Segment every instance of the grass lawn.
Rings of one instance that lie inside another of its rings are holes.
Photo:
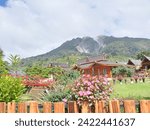
[[[129,83],[125,84],[126,83],[121,84],[117,82],[114,86],[113,84],[113,89],[114,91],[111,96],[111,99],[115,98],[120,99],[136,99],[134,100],[149,99],[150,101],[150,81],[148,80],[147,79],[145,83],[142,82],[138,83],[132,83],[134,84]]]

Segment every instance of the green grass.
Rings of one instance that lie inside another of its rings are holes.
[[[113,90],[114,90],[111,96],[111,99],[115,98],[120,99],[133,99],[135,100],[148,99],[150,100],[150,81],[147,80],[144,84],[143,82],[137,83],[132,83],[134,84],[129,83],[125,84],[126,83],[121,84],[117,82],[116,85],[113,85]]]

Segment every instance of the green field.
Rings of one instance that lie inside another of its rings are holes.
[[[150,80],[146,80],[146,82],[145,83],[141,82],[137,83],[132,83],[134,84],[129,83],[125,84],[126,83],[121,84],[118,82],[114,85],[113,86],[113,92],[111,96],[111,99],[117,98],[118,99],[136,99],[134,100],[149,99],[150,101]]]

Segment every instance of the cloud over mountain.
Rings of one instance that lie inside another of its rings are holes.
[[[25,0],[8,0],[5,7],[0,6],[0,48],[2,48],[7,57],[10,53],[15,54],[19,54],[24,57],[41,54],[49,51],[59,46],[59,45],[67,40],[77,37],[89,36],[94,37],[101,34],[107,35],[122,36],[141,37],[145,37],[150,38],[149,33],[150,35],[150,7],[149,9],[150,1],[148,0],[112,0],[62,0]]]

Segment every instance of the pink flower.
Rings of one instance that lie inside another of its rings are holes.
[[[83,91],[79,91],[78,95],[79,93],[79,96],[83,96],[84,95]]]
[[[87,96],[91,94],[91,91],[84,91],[84,96]]]
[[[94,96],[90,96],[91,99],[94,99]]]
[[[91,82],[87,82],[87,85],[90,86],[91,84]]]
[[[94,89],[94,86],[92,85],[89,87],[92,89]]]
[[[87,95],[90,95],[91,93],[91,91],[86,91]]]
[[[65,98],[61,100],[65,103],[67,103],[67,99]]]
[[[77,86],[80,86],[80,83],[78,81]]]
[[[108,85],[108,82],[104,81],[103,83],[104,85]]]

